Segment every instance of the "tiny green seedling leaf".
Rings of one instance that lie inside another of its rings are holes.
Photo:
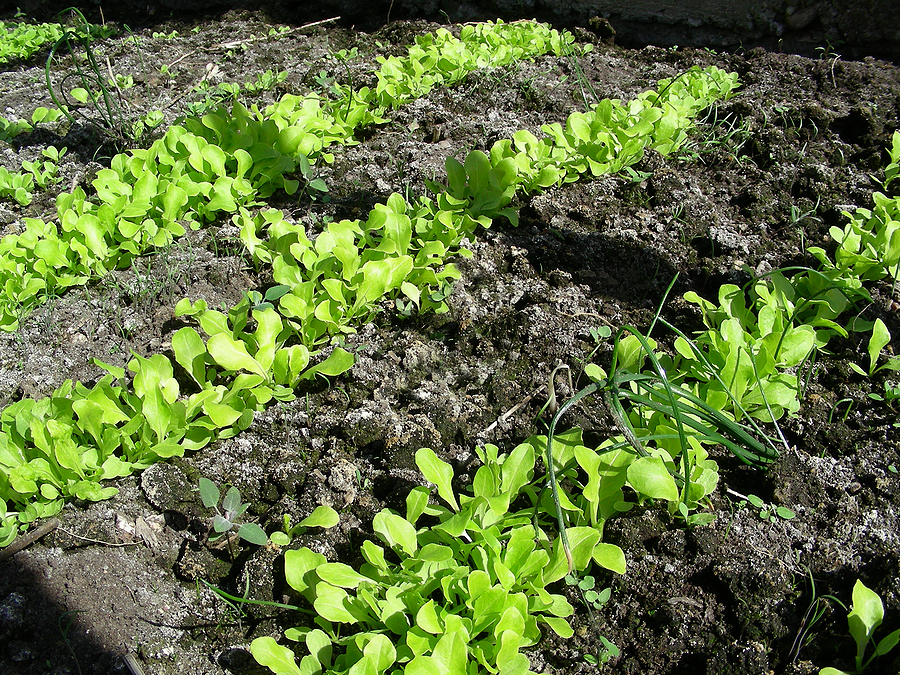
[[[220,493],[218,487],[210,480],[204,477],[200,477],[199,482],[199,489],[203,505],[208,508],[213,508],[218,505],[220,498]]]
[[[299,527],[309,528],[314,527],[326,528],[331,528],[337,525],[340,519],[339,515],[332,507],[325,505],[320,505],[314,509],[311,514],[298,523]]]
[[[78,87],[73,89],[69,92],[73,98],[80,103],[85,104],[90,100],[90,95],[88,91],[83,88]]]

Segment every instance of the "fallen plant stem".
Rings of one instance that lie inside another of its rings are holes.
[[[100,545],[111,547],[123,547],[135,545],[140,545],[143,541],[127,542],[108,542],[85,537],[74,533],[63,528],[59,527],[59,531],[74,538]]]
[[[57,518],[53,518],[48,521],[37,528],[19,538],[0,552],[0,562],[7,560],[20,551],[48,534],[59,527],[60,522]]]
[[[488,434],[496,428],[498,424],[506,420],[527,404],[543,391],[545,387],[541,385],[517,404],[502,414],[490,425],[481,432],[481,436]]]
[[[552,451],[553,439],[557,422],[567,410],[583,398],[595,392],[599,387],[596,383],[592,384],[578,392],[562,405],[551,420],[547,433],[546,454],[546,466],[556,513],[560,538],[567,561],[570,575],[575,573],[575,568],[567,535],[565,521],[559,497],[559,490]]]
[[[296,606],[270,601],[255,600],[232,595],[220,589],[201,578],[200,581],[212,591],[223,599],[241,604],[249,604],[273,607],[281,608],[308,614],[315,616],[316,612]]]
[[[266,39],[273,36],[267,35],[255,36],[246,39],[224,43],[215,44],[208,47],[200,47],[190,51],[180,57],[166,67],[171,68],[192,55],[202,51],[210,52],[225,49],[233,49],[242,45]],[[340,16],[330,18],[310,23],[299,26],[278,35],[278,37],[305,29],[340,20]]]

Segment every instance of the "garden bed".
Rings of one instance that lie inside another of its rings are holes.
[[[426,484],[414,457],[425,446],[453,465],[457,490],[472,484],[480,464],[474,449],[489,442],[507,452],[546,427],[547,386],[554,367],[565,363],[581,387],[587,362],[609,367],[615,331],[627,324],[646,332],[657,313],[689,334],[704,328],[698,307],[682,298],[689,291],[715,301],[721,287],[789,266],[819,267],[809,247],[835,251],[829,228],[846,225],[845,211],[871,207],[900,117],[900,72],[889,62],[850,62],[825,49],[820,60],[756,50],[734,54],[682,49],[622,49],[580,29],[574,35],[593,50],[580,55],[545,56],[479,71],[385,113],[386,122],[357,129],[355,145],[333,147],[334,162],[314,164],[293,196],[277,190],[266,202],[314,236],[331,222],[362,218],[394,192],[410,201],[427,193],[426,181],[445,181],[445,159],[483,150],[525,128],[533,133],[602,98],[629,100],[698,65],[737,73],[741,88],[700,115],[688,145],[665,157],[648,148],[630,170],[517,195],[518,228],[501,216],[474,236],[443,314],[403,312],[392,302],[340,342],[356,361],[347,373],[297,383],[295,399],[268,406],[241,433],[111,482],[119,494],[100,502],[68,501],[57,529],[0,566],[0,671],[12,673],[124,673],[123,654],[134,654],[148,674],[267,673],[247,651],[252,640],[304,624],[305,615],[266,605],[229,606],[202,582],[254,600],[301,603],[285,582],[283,548],[209,541],[211,515],[196,491],[200,476],[239,489],[251,520],[272,534],[289,514],[296,524],[322,504],[341,514],[339,526],[299,533],[287,547],[307,546],[332,561],[357,566],[374,517],[385,507],[402,512],[410,489]],[[645,502],[605,523],[604,541],[621,547],[628,565],[624,575],[594,568],[596,588],[611,588],[610,600],[589,612],[575,590],[558,581],[551,589],[575,605],[571,639],[546,631],[541,643],[524,650],[535,673],[589,673],[597,669],[584,658],[598,655],[600,634],[622,652],[599,668],[608,673],[812,674],[829,665],[851,670],[855,648],[843,608],[823,596],[833,595],[847,605],[857,578],[881,595],[887,612],[881,635],[900,628],[900,489],[896,373],[857,374],[850,362],[869,370],[868,333],[849,333],[800,368],[801,409],[778,420],[788,447],[767,470],[747,467],[719,447],[709,450],[721,473],[707,510],[715,520],[689,528],[659,500]],[[272,270],[250,258],[230,217],[224,216],[98,279],[53,293],[0,336],[0,403],[48,397],[68,379],[93,384],[105,374],[93,359],[124,369],[131,356],[172,355],[174,334],[192,322],[174,311],[182,297],[231,308],[249,292],[273,287]],[[159,131],[210,97],[221,81],[260,85],[240,95],[261,109],[286,93],[327,92],[333,83],[372,87],[377,56],[403,56],[415,37],[438,29],[435,23],[394,23],[373,34],[351,32],[327,22],[309,27],[268,25],[256,14],[231,13],[216,22],[178,23],[96,39],[104,69],[133,80],[123,92],[136,115],[163,110]],[[128,141],[99,132],[79,116],[0,143],[0,165],[17,172],[23,161],[43,161],[46,147],[68,148],[48,189],[35,189],[30,203],[0,200],[2,234],[22,232],[24,218],[54,219],[56,194],[82,188],[90,195],[93,181]],[[0,115],[29,120],[37,106],[51,107],[40,55],[4,65]],[[887,278],[867,284],[872,301],[857,308],[862,320],[881,320],[899,345],[898,291]],[[605,407],[588,397],[561,419],[560,428],[581,427],[594,445],[619,432]],[[899,656],[892,651],[865,672],[897,673]],[[657,325],[653,333],[661,352],[674,353],[674,335]],[[63,65],[54,80],[68,92]],[[558,396],[573,395],[557,377]],[[824,610],[812,625],[808,608]]]

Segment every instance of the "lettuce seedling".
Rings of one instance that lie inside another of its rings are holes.
[[[884,606],[879,595],[865,586],[861,580],[857,580],[852,591],[852,606],[848,618],[849,630],[857,645],[854,674],[862,673],[872,662],[876,658],[884,655],[891,651],[900,641],[900,629],[889,634],[876,643],[874,639],[874,633],[881,624],[884,617]],[[820,670],[820,675],[851,675],[850,672],[830,667]],[[866,659],[865,655],[870,643],[874,646],[874,652]]]
[[[444,505],[429,504],[430,489],[416,486],[407,496],[405,514],[384,509],[375,516],[372,527],[380,543],[364,541],[361,553],[366,562],[357,569],[342,563],[328,563],[324,556],[305,547],[285,552],[285,577],[289,585],[314,607],[316,625],[287,630],[287,638],[304,644],[308,653],[298,663],[292,651],[269,638],[254,639],[250,649],[257,661],[277,673],[386,673],[398,671],[458,675],[479,671],[529,673],[529,660],[520,650],[539,641],[542,624],[563,638],[574,634],[567,620],[574,610],[564,596],[549,592],[546,586],[563,578],[569,569],[558,538],[551,542],[551,530],[545,529],[546,513],[534,508],[543,480],[534,475],[536,457],[532,446],[526,442],[507,455],[490,445],[476,449],[484,464],[477,470],[470,494],[456,493],[452,488],[453,468],[428,448],[417,451],[415,460],[426,479],[434,483]],[[575,569],[584,571],[593,561],[624,572],[624,556],[616,546],[601,543],[597,529],[583,525],[569,530]]]
[[[315,508],[311,514],[292,526],[290,514],[283,515],[283,530],[273,532],[270,538],[273,543],[282,546],[288,546],[294,537],[308,529],[316,527],[323,528],[331,528],[338,524],[340,516],[331,506],[323,505]]]
[[[867,347],[867,351],[870,362],[868,372],[864,371],[858,364],[851,362],[849,364],[850,368],[859,374],[871,376],[882,370],[887,370],[896,371],[900,370],[900,356],[891,356],[886,362],[879,366],[878,363],[879,356],[884,348],[890,345],[891,341],[891,335],[883,321],[879,317],[873,325],[872,332]]]

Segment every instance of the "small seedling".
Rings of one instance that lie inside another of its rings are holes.
[[[900,382],[885,381],[884,386],[884,394],[873,393],[869,393],[868,397],[873,400],[886,403],[893,410],[895,401],[900,400]]]
[[[800,651],[812,641],[814,636],[813,630],[815,626],[830,610],[829,603],[834,602],[846,611],[846,607],[839,599],[832,595],[818,595],[814,579],[811,571],[807,569],[809,577],[811,597],[810,603],[801,621],[800,628],[795,638],[789,653],[793,664],[799,656]]]
[[[759,510],[759,515],[761,519],[774,523],[780,518],[786,520],[793,519],[797,515],[791,510],[782,506],[775,506],[767,503],[759,497],[751,493],[746,495],[741,494],[728,488],[728,493],[741,499],[744,500],[742,506],[748,503]]]
[[[290,291],[290,287],[285,285],[275,285],[266,290],[265,294],[262,294],[257,291],[253,290],[247,292],[246,296],[253,311],[260,311],[274,308],[274,303]]]
[[[262,546],[266,544],[269,539],[260,526],[254,523],[244,523],[238,526],[235,521],[249,508],[249,503],[241,503],[241,497],[238,488],[231,486],[222,500],[220,510],[219,503],[221,497],[219,488],[210,480],[202,476],[199,480],[199,488],[202,502],[205,507],[214,509],[217,513],[213,518],[213,529],[218,534],[210,538],[211,542],[217,540],[237,527],[237,536],[250,543]]]
[[[776,522],[778,518],[789,520],[795,518],[796,514],[788,508],[781,506],[775,506],[766,504],[762,499],[757,496],[752,494],[747,494],[747,500],[750,504],[759,509],[759,515],[761,519],[771,522]]]
[[[596,610],[600,610],[609,600],[611,596],[611,588],[606,588],[599,591],[595,589],[596,583],[594,576],[588,575],[580,579],[571,574],[565,577],[566,584],[570,586],[576,586],[581,592],[584,602],[592,607]]]
[[[634,169],[630,166],[625,166],[624,169],[630,182],[634,184],[639,184],[653,176],[653,172],[646,172]]]
[[[803,221],[810,220],[808,221],[821,223],[822,219],[816,215],[818,211],[819,203],[817,199],[815,206],[811,209],[805,211],[800,207],[796,205],[791,205],[791,210],[790,221],[792,225],[802,225]]]
[[[256,81],[246,83],[244,87],[246,93],[255,94],[274,89],[279,84],[285,81],[288,75],[287,71],[281,71],[275,74],[272,70],[268,70],[263,73],[257,74]]]
[[[124,75],[117,72],[114,77],[108,78],[108,82],[109,86],[124,90],[129,89],[134,87],[134,80],[132,75]]]
[[[878,594],[865,586],[861,580],[857,580],[854,586],[852,594],[852,606],[848,616],[849,630],[857,645],[854,674],[862,673],[871,663],[875,658],[888,653],[900,642],[900,628],[885,637],[876,644],[873,638],[875,630],[881,625],[884,615],[884,607],[881,599]],[[830,667],[820,670],[820,675],[851,675],[850,672]],[[876,646],[874,652],[866,660],[865,655],[869,642]]]
[[[356,469],[355,475],[358,487],[364,490],[369,490],[372,484],[370,479],[368,477],[364,478],[363,477],[359,469]]]
[[[584,660],[588,663],[593,665],[604,664],[620,655],[620,651],[616,645],[600,634],[599,638],[601,645],[598,649],[598,655],[588,654],[584,654]]]
[[[305,185],[301,195],[305,194],[313,201],[320,200],[324,202],[330,201],[327,199],[328,187],[324,180],[320,177],[316,177],[312,166],[307,158],[302,154],[297,157],[298,164],[297,170],[303,178]]]
[[[881,353],[884,348],[889,348],[891,343],[891,335],[883,321],[879,318],[875,322],[872,329],[872,333],[867,348],[870,364],[868,372],[853,362],[849,363],[850,368],[859,374],[865,376],[871,376],[880,371],[886,369],[894,371],[900,370],[900,356],[893,356],[889,357],[888,361],[879,366],[877,362]]]
[[[339,521],[339,514],[330,506],[324,505],[318,507],[308,516],[295,525],[291,525],[291,517],[288,513],[283,516],[283,531],[272,532],[271,539],[272,543],[281,546],[286,546],[290,544],[293,538],[307,529],[315,527],[328,528],[334,527]]]
[[[590,328],[589,332],[595,343],[599,344],[610,337],[612,333],[609,326],[604,325],[602,326]]]

